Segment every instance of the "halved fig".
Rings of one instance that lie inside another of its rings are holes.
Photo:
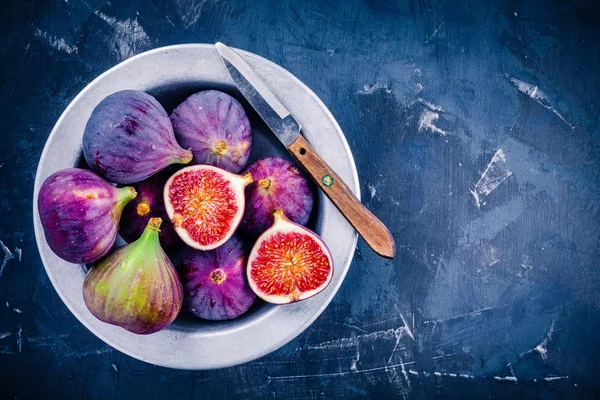
[[[309,229],[288,220],[281,209],[274,213],[274,224],[260,236],[251,251],[248,261],[247,274],[251,289],[261,298],[269,303],[284,304],[306,299],[317,294],[327,287],[333,275],[333,262],[329,249],[320,237]]]
[[[252,182],[252,176],[248,174],[242,176],[231,173],[216,167],[205,165],[197,165],[184,168],[175,173],[165,184],[164,193],[164,201],[167,214],[171,220],[176,232],[185,243],[191,247],[200,250],[212,250],[223,244],[231,237],[241,221],[245,206],[244,187]]]

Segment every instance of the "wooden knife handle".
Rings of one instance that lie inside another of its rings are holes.
[[[303,136],[299,135],[288,147],[289,152],[294,155],[320,187],[327,196],[344,216],[374,252],[383,257],[390,258],[395,257],[395,243],[391,234],[384,224],[361,203],[342,180],[310,146]]]

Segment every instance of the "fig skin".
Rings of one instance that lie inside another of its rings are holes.
[[[205,164],[212,165],[233,173],[238,173],[245,165],[250,154],[252,141],[250,123],[242,105],[234,98],[227,94],[216,90],[207,90],[193,94],[186,99],[172,112],[171,117],[176,139],[183,147],[191,149],[194,156],[191,164]]]
[[[163,329],[173,322],[181,310],[183,299],[183,287],[175,269],[167,256],[160,246],[158,233],[162,222],[160,218],[151,218],[141,237],[134,242],[118,249],[100,261],[88,273],[83,284],[83,296],[85,304],[91,313],[103,322],[121,327],[136,334],[151,334]]]
[[[141,181],[170,165],[175,163],[186,164],[192,160],[192,153],[180,147],[175,138],[169,116],[155,98],[144,92],[135,90],[124,90],[112,94],[103,99],[94,109],[85,127],[83,138],[83,153],[90,168],[109,181],[121,184],[128,184]]]
[[[253,177],[253,182],[245,188],[246,204],[243,218],[239,228],[250,237],[256,237],[271,227],[274,221],[273,214],[276,210],[281,209],[289,220],[301,225],[307,225],[313,206],[313,194],[309,185],[308,181],[293,163],[280,157],[265,157],[254,162],[245,169],[244,173],[250,173]]]
[[[243,243],[235,235],[217,249],[209,251],[203,251],[187,248],[182,251],[182,279],[186,292],[189,310],[193,314],[198,317],[209,320],[226,320],[238,317],[247,311],[253,303],[256,296],[249,286],[245,270],[247,257]]]
[[[94,262],[106,255],[113,245],[116,238],[119,221],[122,211],[126,204],[136,197],[135,189],[131,187],[115,188],[98,176],[90,171],[76,168],[69,168],[58,171],[46,179],[42,186],[38,195],[38,210],[48,245],[56,255],[69,262],[85,264]]]
[[[161,226],[159,235],[161,247],[167,252],[181,247],[183,243],[179,237],[169,219],[165,209],[163,191],[166,182],[172,174],[172,171],[164,170],[140,182],[131,185],[136,191],[138,195],[135,199],[125,206],[120,220],[119,233],[127,243],[131,243],[140,237],[147,225],[151,217],[160,217],[163,221]]]

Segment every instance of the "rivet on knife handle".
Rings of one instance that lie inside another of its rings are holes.
[[[298,160],[319,185],[323,191],[359,234],[374,251],[381,256],[391,258],[395,257],[395,244],[392,235],[382,222],[361,203],[342,180],[310,146],[303,136],[299,135],[287,148]]]

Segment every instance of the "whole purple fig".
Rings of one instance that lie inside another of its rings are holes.
[[[171,118],[176,138],[181,145],[192,150],[194,156],[192,164],[207,164],[221,168],[233,173],[239,172],[244,166],[248,159],[251,148],[251,127],[246,114],[242,106],[237,100],[225,93],[214,90],[208,90],[193,94],[180,104],[171,114]]]
[[[118,249],[103,259],[90,270],[84,281],[83,292],[84,302],[91,313],[103,322],[119,326],[131,332],[139,334],[149,334],[162,330],[174,321],[181,309],[183,298],[183,286],[171,262],[160,246],[158,235],[161,223],[161,218],[151,218],[141,237],[136,241]]]
[[[151,217],[160,217],[163,221],[159,235],[161,246],[166,252],[175,249],[183,244],[169,219],[165,209],[163,191],[166,182],[172,174],[170,171],[164,170],[138,183],[132,184],[137,193],[137,197],[126,206],[121,217],[119,229],[119,233],[128,244],[138,239],[147,225]]]
[[[83,138],[83,150],[86,161],[91,168],[109,181],[122,184],[128,184],[141,181],[168,166],[175,163],[188,164],[192,158],[192,153],[180,147],[175,138],[169,116],[155,98],[144,92],[133,90],[124,90],[112,94],[102,100],[94,109],[85,127]]]
[[[187,248],[182,252],[182,279],[187,293],[190,312],[198,317],[209,320],[225,320],[235,318],[246,312],[255,300],[256,296],[249,286],[245,272],[247,256],[244,251],[242,242],[234,236],[221,246],[214,250],[203,251]]]
[[[110,250],[114,243],[121,214],[126,204],[136,197],[136,191],[131,187],[116,188],[88,170],[69,168],[57,172],[48,177],[43,184],[38,195],[38,209],[47,242],[55,254],[67,261],[74,263],[91,263],[101,258]]]
[[[256,161],[246,168],[245,173],[250,173],[255,180],[245,188],[246,200],[245,212],[240,227],[246,233],[253,236],[259,235],[273,225],[274,220],[273,213],[281,209],[289,220],[301,225],[306,225],[309,219],[313,205],[313,195],[307,180],[302,174],[290,161],[277,157],[266,157]]]

